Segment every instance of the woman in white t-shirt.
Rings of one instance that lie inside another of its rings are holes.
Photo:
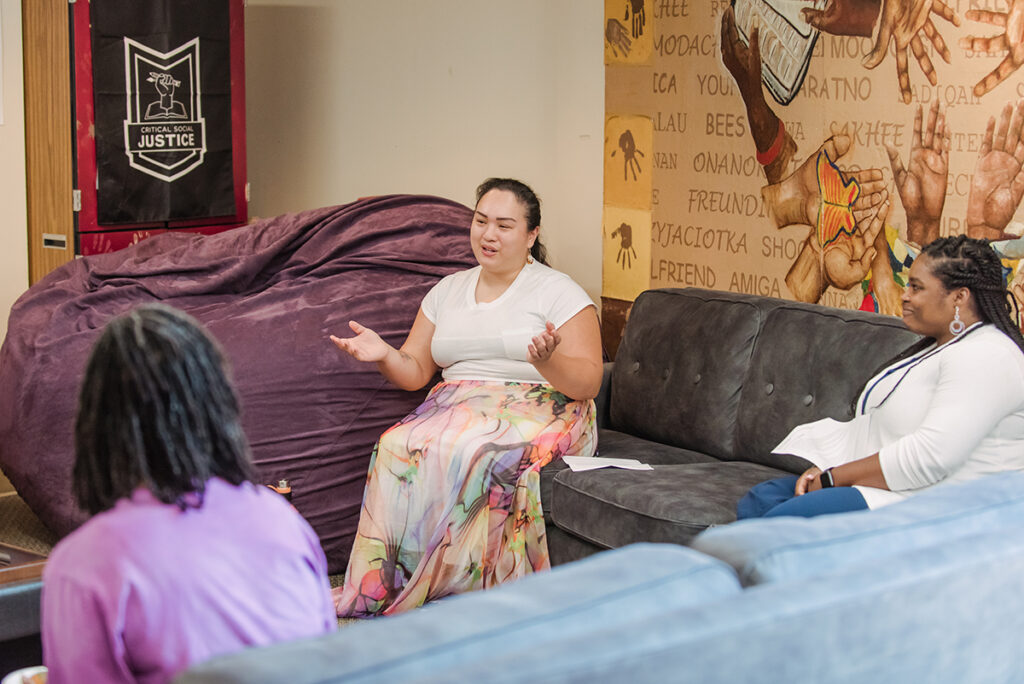
[[[827,419],[796,427],[774,451],[802,456],[816,465],[801,475],[767,481],[753,487],[737,505],[738,518],[781,516],[810,516],[881,507],[932,487],[968,481],[990,474],[1024,468],[1024,338],[1009,313],[1010,307],[1000,258],[986,241],[959,235],[937,239],[924,247],[912,265],[903,297],[903,320],[909,329],[925,337],[870,379],[857,399],[854,420],[842,423]]]
[[[334,592],[339,616],[367,616],[400,612],[448,595],[492,586],[550,566],[539,492],[539,468],[565,455],[593,456],[597,445],[593,400],[599,390],[602,374],[600,333],[595,306],[583,290],[567,276],[546,266],[540,238],[540,203],[531,189],[517,180],[491,178],[480,185],[470,233],[471,245],[479,266],[445,277],[426,295],[404,345],[397,350],[361,324],[350,320],[354,338],[330,337],[338,347],[360,361],[375,362],[386,379],[406,390],[421,389],[441,368],[443,379],[416,410],[382,435],[373,453],[358,528],[343,587]]]

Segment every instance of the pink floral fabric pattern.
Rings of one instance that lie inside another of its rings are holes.
[[[540,498],[539,471],[546,464],[565,455],[592,456],[596,450],[596,431],[593,401],[572,401],[548,385],[481,381],[460,381],[439,383],[417,409],[382,435],[372,454],[358,528],[343,587],[335,589],[334,598],[338,616],[361,617],[401,612],[449,595],[493,586],[550,567]]]

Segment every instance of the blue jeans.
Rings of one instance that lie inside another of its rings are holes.
[[[837,487],[813,491],[798,497],[793,495],[798,476],[789,476],[763,482],[751,488],[737,504],[737,519],[761,517],[790,516],[813,517],[818,515],[868,509],[867,504],[858,490],[853,487]]]

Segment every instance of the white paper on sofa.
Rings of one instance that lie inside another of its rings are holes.
[[[844,423],[828,418],[798,426],[792,430],[772,452],[776,454],[789,454],[802,457],[822,469],[848,463],[876,452],[879,447],[871,443],[870,426],[870,414],[864,414]]]
[[[572,471],[583,471],[604,468],[617,468],[635,470],[653,470],[652,466],[640,462],[634,459],[586,457],[576,456],[564,456],[563,460],[569,467]]]

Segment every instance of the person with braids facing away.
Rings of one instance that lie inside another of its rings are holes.
[[[358,361],[373,362],[387,379],[408,391],[427,385],[440,367],[443,377],[419,407],[382,435],[373,451],[357,530],[343,587],[334,594],[339,616],[358,617],[397,613],[449,595],[489,587],[550,567],[540,495],[539,472],[544,465],[563,456],[593,456],[597,444],[593,398],[600,388],[602,374],[599,327],[593,302],[570,277],[544,265],[538,198],[528,186],[514,179],[490,178],[477,188],[477,200],[468,235],[478,266],[443,277],[426,295],[402,349],[396,349],[354,320],[349,325],[356,336],[331,340]]]
[[[867,382],[856,401],[854,418],[845,424],[828,419],[796,427],[774,451],[802,456],[816,465],[799,475],[756,484],[737,505],[738,518],[786,515],[808,516],[884,506],[932,487],[972,480],[989,474],[1024,469],[1024,339],[1010,315],[1010,305],[1000,259],[986,241],[960,235],[938,239],[925,246],[912,265],[902,301],[905,326],[925,337],[891,362]]]
[[[227,377],[224,358],[216,345],[193,318],[164,305],[146,305],[110,320],[92,350],[81,387],[75,430],[74,497],[92,517],[55,546],[44,571],[42,601],[43,655],[50,683],[166,682],[195,662],[248,647],[321,634],[336,629],[324,554],[312,529],[280,495],[254,482],[248,444],[241,427],[238,399]]]

